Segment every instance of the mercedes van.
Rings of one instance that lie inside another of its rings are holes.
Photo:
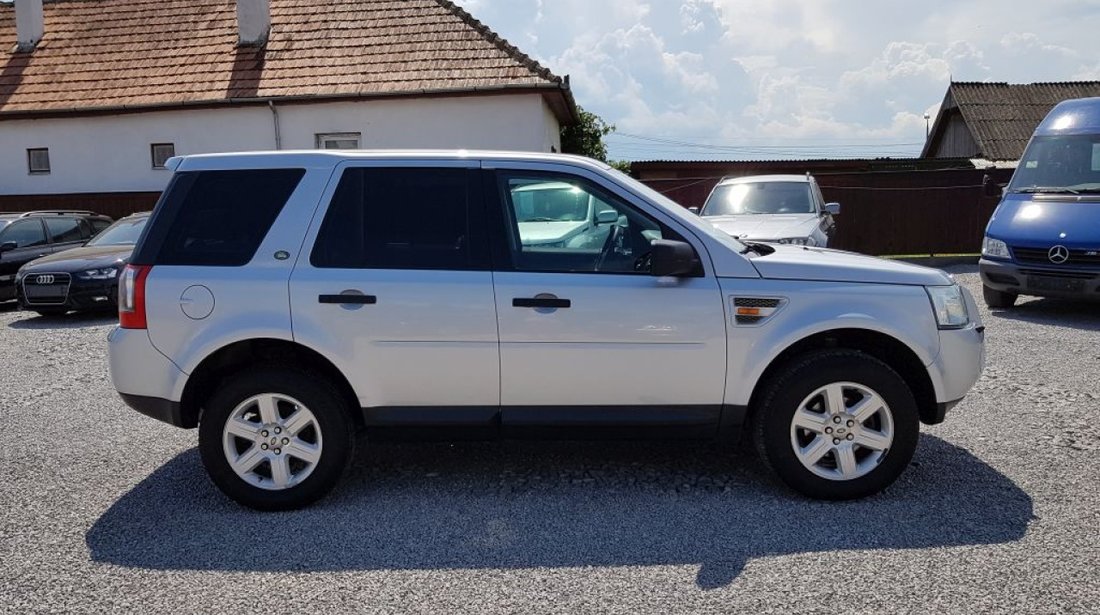
[[[993,308],[1011,308],[1020,295],[1044,296],[1094,300],[1100,299],[1100,98],[1066,100],[1053,108],[1036,130],[986,230],[979,267],[986,305]]]

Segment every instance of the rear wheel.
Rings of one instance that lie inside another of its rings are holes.
[[[337,390],[321,377],[282,367],[266,367],[244,372],[229,380],[217,390],[205,406],[199,429],[199,447],[203,463],[214,484],[231,498],[244,506],[261,510],[289,510],[303,507],[326,495],[339,480],[352,457],[353,447],[353,427],[347,412],[347,404]]]
[[[784,483],[800,493],[820,499],[854,499],[874,494],[891,485],[908,465],[914,453],[919,436],[919,420],[914,395],[900,375],[883,362],[861,352],[845,350],[831,350],[813,353],[795,361],[769,382],[754,413],[753,431],[759,454]]]
[[[986,304],[989,308],[1010,308],[1014,306],[1019,294],[999,291],[983,285],[983,297]]]

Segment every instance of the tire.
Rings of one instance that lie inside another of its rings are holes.
[[[813,498],[832,500],[856,499],[875,494],[891,485],[909,465],[919,438],[918,410],[913,393],[900,375],[882,361],[858,351],[848,350],[819,351],[797,358],[767,383],[753,412],[752,430],[756,447],[762,459],[784,483],[797,492]],[[829,406],[827,391],[840,390],[844,406]],[[858,415],[859,401],[868,401],[869,415]],[[844,408],[838,415],[830,415],[830,409]],[[816,455],[822,455],[816,462],[811,459]],[[799,425],[811,425],[811,430]]]
[[[199,447],[203,465],[214,484],[231,499],[247,507],[264,511],[291,510],[305,507],[326,495],[339,481],[353,456],[354,444],[354,426],[349,414],[348,404],[333,385],[322,376],[284,366],[266,366],[242,372],[226,380],[205,404],[199,428]],[[238,473],[231,463],[231,454],[242,472]]]
[[[37,308],[32,310],[43,317],[57,317],[65,315],[69,312],[69,308]]]
[[[988,287],[983,285],[983,295],[984,301],[989,308],[1000,308],[1005,309],[1014,307],[1018,294],[1000,291]]]

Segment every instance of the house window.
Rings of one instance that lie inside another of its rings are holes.
[[[175,155],[174,143],[152,143],[151,147],[152,169],[164,169],[167,160]]]
[[[316,147],[319,149],[358,149],[360,146],[361,133],[325,133],[316,135]]]
[[[28,160],[28,169],[30,174],[50,174],[50,169],[49,152],[48,148],[31,148],[27,150]]]

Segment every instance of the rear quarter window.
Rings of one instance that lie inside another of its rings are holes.
[[[304,169],[263,169],[256,170],[199,171],[177,173],[162,197],[145,237],[135,253],[134,262],[140,264],[206,266],[243,266],[249,262],[304,175]]]

